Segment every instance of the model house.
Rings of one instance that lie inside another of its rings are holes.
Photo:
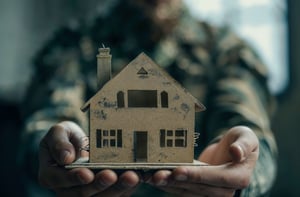
[[[97,93],[84,104],[82,111],[89,113],[89,120],[90,126],[89,130],[90,152],[89,163],[189,163],[193,162],[194,150],[194,139],[195,113],[204,110],[204,106],[200,103],[180,85],[167,73],[145,54],[141,53],[125,67],[115,77],[111,78],[111,57],[109,48],[100,48],[97,56],[98,66],[98,81],[99,89]]]

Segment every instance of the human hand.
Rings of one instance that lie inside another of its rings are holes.
[[[249,185],[251,176],[257,160],[259,152],[259,145],[257,137],[252,130],[247,127],[242,126],[238,126],[231,129],[216,143],[209,145],[202,153],[199,158],[200,161],[209,164],[209,166],[179,167],[172,171],[162,170],[154,174],[150,181],[151,184],[156,186],[165,191],[180,196],[234,196],[235,190],[244,188]]]
[[[62,166],[70,164],[80,157],[87,156],[85,151],[79,151],[82,146],[82,139],[85,135],[81,128],[73,122],[65,121],[53,126],[42,140],[40,144],[39,157],[39,181],[44,186],[55,191],[58,196],[74,196],[72,197],[81,196],[120,196],[129,194],[139,182],[139,177],[134,171],[126,171],[118,177],[114,171],[110,170],[103,170],[95,174],[87,168],[78,168],[67,170]]]

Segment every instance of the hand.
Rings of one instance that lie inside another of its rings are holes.
[[[199,160],[208,164],[210,166],[187,167],[180,167],[172,171],[174,172],[165,170],[159,171],[152,176],[150,183],[156,186],[165,191],[176,195],[183,196],[234,196],[235,190],[244,188],[249,185],[251,176],[257,160],[258,159],[259,149],[258,139],[251,129],[243,126],[239,126],[231,129],[221,138],[219,142],[212,144],[205,149],[200,156]]]
[[[74,196],[72,197],[81,196],[117,196],[126,195],[132,191],[139,181],[138,175],[132,171],[127,171],[118,177],[114,171],[108,170],[103,170],[96,174],[95,174],[90,170],[86,168],[78,168],[70,170],[66,170],[63,166],[71,163],[78,158],[86,155],[86,151],[80,151],[82,139],[86,136],[79,126],[72,122],[62,122],[54,126],[53,126],[42,140],[40,144],[39,157],[40,162],[39,171],[39,180],[42,185],[55,191],[58,196]]]

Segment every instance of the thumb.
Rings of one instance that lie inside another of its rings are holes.
[[[249,128],[244,126],[237,126],[230,129],[221,137],[219,141],[208,146],[201,154],[199,158],[201,162],[202,161],[208,163],[212,165],[218,165],[230,162],[241,162],[247,158],[253,151],[257,154],[253,156],[258,156],[258,140],[256,136],[253,131]]]
[[[45,153],[49,152],[48,153],[48,157],[53,158],[57,164],[61,165],[69,164],[71,163],[75,160],[78,153],[77,153],[80,147],[80,141],[85,135],[84,133],[79,126],[72,122],[66,121],[53,126],[49,131],[42,141],[41,144],[41,148],[42,148],[48,151],[44,152]],[[47,156],[47,154],[42,154],[41,157],[43,158]]]
[[[241,162],[248,158],[253,152],[258,154],[258,149],[259,145],[258,140],[255,134],[250,128],[243,126],[236,126],[229,130],[227,136],[228,137],[231,144],[229,148],[229,152],[232,160],[234,162]]]

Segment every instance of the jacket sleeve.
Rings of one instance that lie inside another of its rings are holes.
[[[217,35],[216,46],[214,53],[215,64],[214,73],[213,88],[209,95],[207,126],[208,133],[211,140],[218,140],[219,136],[230,128],[237,125],[244,125],[253,129],[259,139],[260,151],[259,158],[256,165],[250,186],[241,192],[241,196],[260,196],[268,193],[275,179],[276,171],[276,159],[277,155],[276,144],[271,129],[270,121],[272,113],[274,109],[274,101],[267,87],[267,69],[255,53],[244,41],[240,40],[237,36],[225,29]]]

